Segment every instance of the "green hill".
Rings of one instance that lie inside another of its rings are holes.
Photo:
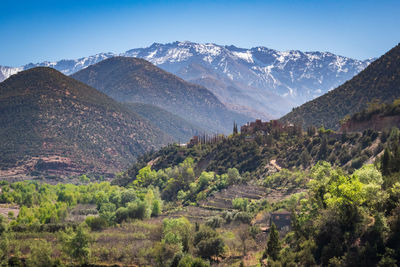
[[[142,117],[146,119],[156,126],[161,130],[169,135],[174,138],[175,141],[183,143],[189,142],[190,138],[205,131],[196,126],[188,122],[182,118],[167,111],[156,106],[150,104],[136,103],[124,103],[125,107],[126,107]]]
[[[142,103],[155,105],[183,118],[201,128],[210,132],[230,133],[232,130],[233,121],[243,124],[250,119],[246,116],[230,111],[208,90],[202,86],[191,84],[165,71],[142,59],[121,57],[114,57],[95,64],[70,76],[91,86],[121,102]]]
[[[303,127],[324,125],[324,127],[332,129],[338,129],[340,120],[347,115],[359,112],[367,107],[369,103],[376,99],[388,103],[400,97],[400,44],[369,65],[368,67],[353,78],[342,85],[326,94],[304,104],[281,118],[281,121],[294,123],[303,125]]]
[[[70,175],[84,173],[110,173],[124,169],[139,155],[168,143],[173,139],[136,114],[114,100],[93,88],[62,74],[54,69],[40,67],[24,71],[12,76],[0,84],[0,177],[14,177],[30,175],[48,174]]]

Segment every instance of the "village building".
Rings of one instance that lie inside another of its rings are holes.
[[[278,231],[283,232],[287,232],[291,230],[291,213],[287,211],[275,211],[277,212],[263,213],[259,213],[256,217],[252,222],[253,225],[258,225],[263,232],[269,232],[272,224],[273,222],[277,228]]]
[[[271,213],[269,225],[271,226],[273,222],[275,224],[279,232],[280,231],[290,231],[291,227],[291,213],[287,211],[281,211],[277,212],[273,212]]]
[[[248,135],[254,135],[258,133],[265,135],[267,135],[273,133],[274,131],[279,132],[293,133],[302,131],[300,126],[298,126],[291,124],[283,124],[276,120],[272,120],[268,122],[262,122],[262,120],[258,119],[257,120],[253,122],[249,122],[241,127],[241,134]]]

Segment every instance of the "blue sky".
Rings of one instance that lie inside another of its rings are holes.
[[[37,1],[0,0],[0,65],[17,66],[32,62],[36,62],[83,57],[101,52],[123,52],[132,48],[148,46],[154,42],[161,43],[186,40],[204,43],[231,44],[241,47],[265,46],[273,49],[284,50],[295,49],[305,51],[328,51],[353,58],[362,59],[379,56],[400,42],[400,0],[317,0],[303,1],[287,0],[241,1],[237,0],[223,1],[214,0],[190,1],[139,1],[109,0],[77,1],[69,0]]]

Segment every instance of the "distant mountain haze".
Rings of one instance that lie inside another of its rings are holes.
[[[145,59],[159,67],[180,77],[192,83],[204,86],[208,89],[229,109],[245,114],[250,117],[266,119],[277,118],[288,112],[294,107],[323,94],[347,81],[366,67],[372,60],[357,60],[324,52],[279,51],[260,46],[249,49],[213,44],[200,44],[186,41],[163,44],[155,43],[149,47],[133,49],[119,55],[127,57],[137,57]],[[45,62],[34,64],[29,64],[18,68],[0,67],[0,80],[4,79],[16,72],[36,66],[45,66],[52,67],[68,75],[72,74],[102,60],[118,55],[111,53],[103,53],[74,60],[63,60],[56,62]]]

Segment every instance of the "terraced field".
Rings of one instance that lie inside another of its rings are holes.
[[[236,198],[247,198],[250,200],[257,200],[268,197],[267,196],[266,188],[254,185],[234,185],[217,193],[213,196],[209,197],[205,200],[199,202],[199,206],[204,208],[216,210],[232,210],[233,208],[232,204],[232,200]]]
[[[220,214],[225,211],[233,211],[232,200],[236,198],[247,198],[249,201],[254,200],[266,199],[271,202],[275,202],[286,198],[295,193],[303,191],[299,189],[294,190],[278,189],[270,189],[260,186],[247,184],[249,185],[235,185],[216,193],[205,200],[198,202],[200,206],[186,206],[177,211],[173,211],[163,214],[162,217],[176,218],[184,216],[192,222],[203,222],[212,217]]]

